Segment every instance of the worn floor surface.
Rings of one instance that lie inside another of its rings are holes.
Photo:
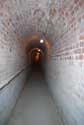
[[[39,73],[36,73],[32,75],[31,78],[25,86],[23,91],[21,95],[19,100],[18,101],[14,110],[9,121],[8,125],[62,125],[61,122],[60,118],[57,113],[55,105],[50,95],[49,91],[45,82],[42,77]]]

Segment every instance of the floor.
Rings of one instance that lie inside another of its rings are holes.
[[[34,73],[36,74],[32,74],[31,78],[25,86],[21,96],[18,102],[17,103],[15,108],[9,121],[8,125],[62,125],[61,122],[62,121],[58,118],[60,118],[57,113],[55,105],[52,99],[47,86],[44,80],[43,81],[43,77],[38,73]]]

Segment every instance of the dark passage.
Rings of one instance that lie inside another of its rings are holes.
[[[15,108],[9,121],[9,124],[7,125],[62,125],[60,118],[56,110],[55,104],[54,103],[49,92],[47,85],[44,79],[44,69],[42,65],[43,58],[42,57],[40,53],[39,55],[37,51],[34,51],[31,56],[31,76],[29,80],[25,86],[21,96],[18,102],[17,103]]]

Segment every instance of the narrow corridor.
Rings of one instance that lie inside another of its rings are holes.
[[[34,72],[27,84],[25,86],[20,98],[19,99],[19,100],[16,105],[12,115],[11,115],[9,124],[7,125],[62,125],[61,123],[60,116],[59,118],[58,114],[56,110],[56,107],[52,98],[49,92],[47,85],[43,79],[42,74],[39,72]]]
[[[84,125],[84,0],[0,0],[0,125],[60,125]]]

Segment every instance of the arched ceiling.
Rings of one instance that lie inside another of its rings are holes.
[[[25,65],[26,59],[25,49],[30,43],[28,42],[32,39],[36,41],[35,39],[45,38],[46,39],[47,38],[51,44],[52,48],[53,49],[49,49],[51,52],[47,54],[53,55],[53,57],[55,57],[57,53],[57,57],[61,55],[61,59],[72,58],[73,60],[74,56],[66,57],[66,53],[65,51],[65,55],[63,58],[64,50],[67,51],[69,47],[70,48],[74,48],[72,47],[75,46],[79,45],[80,39],[84,39],[84,35],[80,37],[80,30],[83,30],[84,18],[84,0],[0,0],[0,48],[1,66],[2,70],[6,71],[6,77],[6,78],[4,78],[0,76],[1,78],[6,79],[8,76],[7,75],[12,74],[17,71],[17,69],[18,69],[24,65]],[[46,45],[49,46],[48,41],[46,41]],[[15,71],[11,73],[11,70]],[[13,68],[11,69],[10,70],[10,66]],[[71,49],[68,50],[71,51]],[[2,74],[1,74],[1,75],[5,76]]]
[[[31,34],[38,33],[42,36],[44,36],[48,37],[52,39],[57,36],[59,32],[58,28],[60,25],[61,30],[62,29],[61,25],[63,24],[61,22],[59,26],[57,20],[59,17],[59,10],[61,7],[62,1],[64,0],[1,0],[0,3],[0,25],[1,31],[0,29],[0,34],[4,34],[6,38],[9,42],[9,39],[21,40],[25,37]],[[53,37],[52,35],[53,33]]]
[[[74,3],[76,7],[78,7],[79,1],[73,0],[0,0],[0,29],[1,41],[6,43],[7,44],[11,41],[20,41],[24,40],[25,37],[31,34],[39,33],[40,35],[44,37],[49,37],[47,38],[52,39],[50,41],[54,42],[60,38],[63,34],[64,33],[67,26],[69,27],[70,23],[71,20],[73,19],[71,9],[73,10],[75,8],[71,8]],[[83,8],[83,6],[81,6],[81,11]],[[81,0],[80,0],[81,3],[83,1]],[[76,14],[73,14],[76,16],[77,12]]]

